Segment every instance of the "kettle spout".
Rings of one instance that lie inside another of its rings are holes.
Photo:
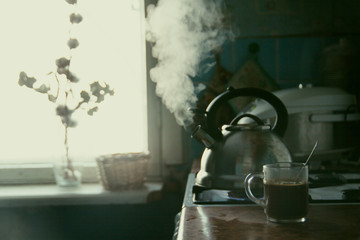
[[[210,148],[214,145],[216,141],[215,141],[213,137],[211,137],[200,125],[196,127],[192,134],[193,139],[194,138],[203,144],[204,144],[205,147]]]

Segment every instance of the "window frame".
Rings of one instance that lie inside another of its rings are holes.
[[[163,104],[161,99],[156,94],[156,84],[150,80],[149,70],[156,65],[156,59],[152,57],[151,48],[151,43],[144,42],[143,47],[143,51],[145,59],[143,68],[146,73],[147,123],[148,134],[147,132],[148,149],[150,153],[150,159],[148,163],[147,181],[162,181],[165,177],[169,175],[168,166],[181,164],[185,162],[185,132],[183,128],[177,124],[175,118],[166,108]],[[55,184],[55,180],[53,170],[53,164],[49,163],[34,164],[32,163],[18,164],[0,164],[0,185],[37,184]],[[82,183],[95,183],[99,182],[98,172],[95,158],[92,162],[84,162],[83,175]],[[141,6],[144,11],[144,21],[146,16],[146,7],[150,4],[156,4],[158,0],[144,0],[139,3],[145,5]]]
[[[148,166],[147,179],[155,181],[162,180],[170,175],[169,167],[176,165],[184,164],[188,155],[186,151],[186,139],[187,135],[184,128],[177,124],[176,120],[173,114],[169,112],[169,111],[162,102],[161,98],[156,95],[156,84],[150,79],[150,71],[157,63],[157,59],[154,58],[152,54],[152,44],[146,41],[146,71],[147,93],[148,138],[148,146],[150,154],[150,159]],[[145,17],[147,16],[146,9],[149,5],[156,5],[159,0],[144,0],[145,7],[143,8],[145,12]]]
[[[7,185],[30,184],[55,184],[55,179],[53,171],[53,164],[47,163],[39,163],[37,164],[27,163],[25,164],[2,164],[0,167],[0,185]],[[97,167],[95,163],[89,162],[84,162],[83,167],[82,174],[82,183],[95,183],[99,182],[97,175]]]

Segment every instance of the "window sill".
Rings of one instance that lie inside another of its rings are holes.
[[[84,184],[76,188],[66,188],[50,184],[36,185],[16,185],[0,186],[0,207],[11,207],[34,206],[84,205],[95,205],[118,204],[146,204],[148,195],[152,192],[162,190],[162,183],[146,183],[142,189],[121,191],[114,192],[105,190],[99,183],[95,184]]]

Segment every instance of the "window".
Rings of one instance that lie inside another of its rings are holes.
[[[115,96],[106,96],[105,101],[99,105],[99,111],[91,117],[83,113],[76,115],[78,126],[69,130],[69,139],[70,153],[75,160],[92,161],[101,154],[147,150],[146,78],[145,73],[145,43],[142,22],[144,13],[142,0],[109,0],[105,1],[79,0],[75,10],[83,16],[83,21],[70,31],[79,41],[80,45],[72,53],[72,70],[84,85],[97,81],[105,81],[115,90]],[[29,163],[45,163],[54,162],[64,155],[64,129],[59,118],[55,113],[55,105],[48,101],[46,96],[25,87],[21,87],[17,84],[20,71],[25,71],[28,75],[41,79],[49,78],[47,72],[56,71],[55,60],[61,57],[67,57],[69,53],[66,43],[69,38],[69,16],[73,11],[73,6],[63,1],[35,0],[12,0],[0,7],[0,28],[2,32],[0,51],[2,92],[0,96],[1,108],[0,131],[0,164]]]

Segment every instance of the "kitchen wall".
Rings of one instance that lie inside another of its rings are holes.
[[[230,41],[223,45],[219,55],[220,60],[217,64],[228,77],[227,84],[232,85],[235,77],[242,73],[242,86],[246,86],[246,77],[253,78],[254,72],[259,75],[259,68],[263,79],[276,82],[279,89],[296,87],[300,84],[318,86],[340,87],[353,94],[360,96],[360,83],[359,74],[360,60],[359,56],[360,38],[360,19],[357,15],[360,11],[360,2],[351,0],[345,1],[296,0],[292,1],[272,0],[237,1],[226,0],[227,6],[230,10],[229,15],[236,37],[234,41]],[[189,136],[186,145],[189,153],[186,164],[190,166],[193,160],[200,158],[204,147]],[[216,66],[209,71],[201,74],[193,79],[195,84],[202,83],[209,86],[216,76],[218,70]],[[256,54],[250,54],[248,47],[258,45],[258,50]],[[255,58],[256,66],[247,64]],[[215,61],[215,57],[207,60],[204,64]]]
[[[243,37],[273,37],[322,35],[347,34],[359,33],[360,27],[360,20],[357,15],[360,9],[360,3],[356,0],[329,0],[325,1],[321,0],[252,0],[224,0],[233,26],[237,29],[237,33]]]

